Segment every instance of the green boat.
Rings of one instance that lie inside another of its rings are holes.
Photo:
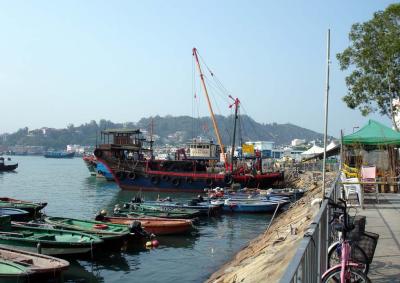
[[[95,235],[101,238],[104,242],[103,246],[108,249],[117,250],[121,250],[128,242],[128,240],[132,240],[135,236],[135,232],[129,227],[125,225],[113,224],[109,223],[105,224],[104,222],[87,220],[82,220],[70,218],[58,217],[45,217],[44,221],[52,226],[57,229],[69,230],[78,231],[88,234]]]
[[[92,251],[94,247],[104,242],[98,236],[72,231],[52,229],[48,228],[30,227],[18,224],[11,224],[10,217],[11,216],[5,215],[0,217],[0,245],[7,247],[20,249],[26,251],[49,255],[60,255],[83,254]]]
[[[29,278],[29,268],[21,264],[18,264],[11,261],[7,260],[0,259],[0,282],[5,283],[16,283],[14,282],[23,283],[28,282]]]
[[[0,197],[0,208],[12,208],[21,209],[27,211],[31,217],[35,217],[39,215],[40,215],[40,210],[44,208],[44,207],[48,204],[44,202],[42,203],[38,203],[20,200],[6,197]]]
[[[200,210],[178,208],[164,207],[148,205],[138,204],[126,204],[123,209],[118,206],[114,209],[114,216],[131,217],[136,217],[145,216],[165,218],[180,219],[191,219],[200,216],[201,214]]]

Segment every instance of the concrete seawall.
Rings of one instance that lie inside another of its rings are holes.
[[[322,183],[321,178],[314,178],[312,172],[301,173],[297,179],[291,181],[291,187],[296,188],[303,188],[307,190],[303,198],[291,205],[289,209],[276,217],[269,229],[252,241],[243,249],[229,262],[224,265],[205,282],[275,282],[279,281],[295,252],[296,248],[319,208],[318,204],[312,208],[311,203],[314,198],[321,198],[322,194]],[[335,173],[327,173],[327,187],[330,187],[334,179]]]

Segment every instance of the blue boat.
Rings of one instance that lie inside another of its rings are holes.
[[[241,201],[226,199],[225,201],[224,199],[223,211],[227,213],[270,213],[274,212],[278,205],[279,203],[280,207],[284,206],[278,202],[266,201],[251,201],[249,202],[245,201]],[[223,201],[212,201],[213,204],[221,203]]]
[[[73,158],[75,154],[75,152],[56,151],[49,151],[44,154],[45,159],[46,158]]]

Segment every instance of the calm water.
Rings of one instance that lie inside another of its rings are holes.
[[[130,251],[110,255],[95,261],[85,260],[72,260],[70,269],[65,275],[65,282],[202,282],[221,265],[227,261],[250,240],[257,236],[266,228],[270,215],[225,215],[217,218],[202,219],[196,231],[189,235],[179,236],[158,237],[160,245],[157,249],[138,251]],[[35,201],[45,201],[49,203],[44,212],[49,215],[91,219],[100,210],[104,208],[111,212],[115,204],[127,201],[136,196],[136,192],[121,191],[114,183],[100,180],[89,176],[89,172],[80,158],[68,159],[47,159],[43,157],[24,157],[15,156],[12,160],[20,163],[16,173],[0,173],[0,195],[9,197]],[[170,195],[174,199],[181,199],[193,197],[193,195],[177,194]],[[142,193],[148,200],[158,198],[156,193]],[[168,196],[160,194],[160,198]]]

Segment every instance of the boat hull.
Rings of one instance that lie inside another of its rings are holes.
[[[191,220],[181,219],[171,219],[149,218],[139,218],[117,217],[104,217],[102,222],[108,223],[121,224],[126,225],[130,225],[134,221],[139,221],[144,229],[148,232],[157,235],[166,235],[179,234],[186,233],[193,229],[193,225]]]
[[[224,175],[214,174],[197,174],[203,176],[197,176],[191,173],[185,174],[168,174],[168,175],[160,173],[155,174],[140,175],[136,174],[134,180],[128,176],[119,176],[113,174],[114,178],[121,189],[125,190],[142,191],[176,192],[188,192],[199,193],[204,192],[205,188],[220,187],[225,187],[230,185],[224,180]],[[240,176],[234,177],[234,182],[239,184],[243,188],[247,186],[252,187],[268,188],[274,185],[278,181],[283,180],[283,173],[278,172],[253,177],[247,176]]]

